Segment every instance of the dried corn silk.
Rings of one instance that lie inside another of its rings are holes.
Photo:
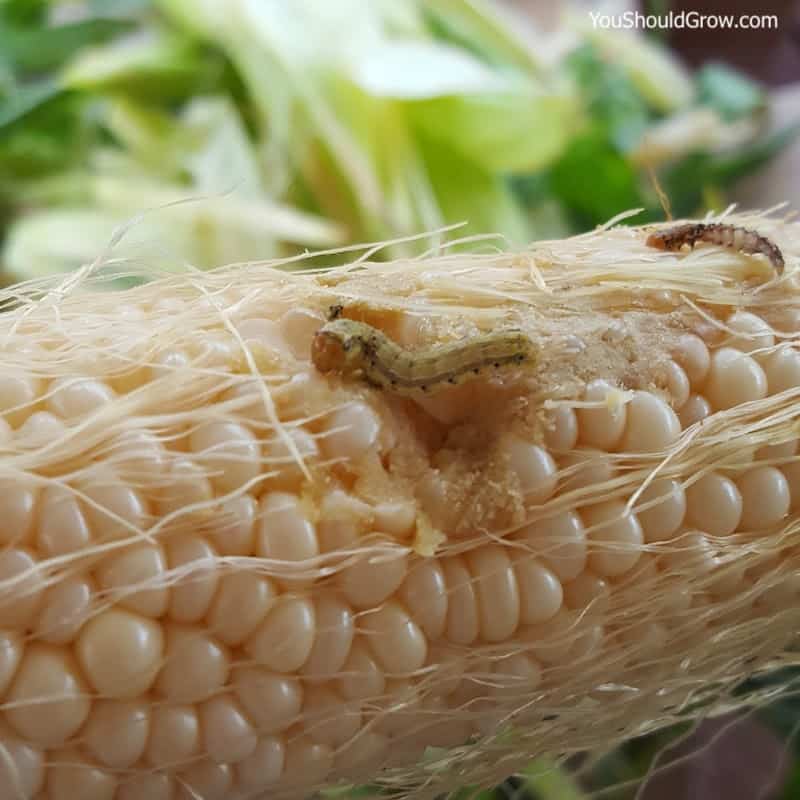
[[[730,689],[755,670],[789,660],[800,613],[799,292],[794,272],[800,252],[800,226],[764,216],[738,215],[723,222],[755,231],[781,250],[786,272],[774,281],[730,248],[660,253],[647,245],[647,229],[616,227],[503,255],[449,253],[420,260],[351,264],[322,272],[288,271],[278,262],[161,279],[124,292],[102,291],[103,274],[6,290],[0,328],[3,368],[0,377],[0,537],[0,797],[47,799],[300,798],[339,782],[395,789],[397,797],[431,798],[462,785],[492,785],[538,756],[559,757],[603,746],[672,722],[693,702],[744,704]],[[333,303],[344,309],[332,346],[356,341],[361,355],[346,363],[345,350],[311,354]],[[375,335],[379,351],[361,347]]]

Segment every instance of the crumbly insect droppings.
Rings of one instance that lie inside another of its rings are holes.
[[[693,246],[698,242],[704,242],[734,249],[749,254],[762,254],[769,260],[779,275],[783,274],[784,260],[780,249],[767,238],[747,228],[725,224],[688,223],[652,233],[647,237],[646,244],[661,250],[676,251],[685,245]]]
[[[361,322],[340,318],[329,322],[318,331],[312,344],[311,358],[316,368],[321,372],[336,371],[347,375],[360,373],[369,384],[403,395],[431,395],[444,388],[477,378],[485,371],[517,366],[533,361],[534,351],[530,339],[520,330],[502,330],[461,341],[414,351],[405,350],[376,328]]]

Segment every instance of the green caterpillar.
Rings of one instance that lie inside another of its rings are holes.
[[[360,375],[369,384],[400,395],[409,396],[428,396],[448,387],[475,379],[489,372],[533,362],[535,354],[533,343],[522,331],[511,329],[485,334],[462,341],[411,351],[402,348],[373,326],[348,319],[332,319],[315,334],[311,352],[312,362],[321,373],[338,372],[345,375]]]

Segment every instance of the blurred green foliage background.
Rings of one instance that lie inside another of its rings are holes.
[[[665,217],[651,177],[656,174],[677,217],[724,205],[728,187],[769,160],[798,132],[794,128],[763,135],[769,113],[764,88],[722,65],[710,64],[691,74],[657,43],[623,31],[593,29],[585,12],[565,13],[558,31],[544,34],[506,17],[487,0],[296,0],[292,2],[225,0],[1,0],[0,19],[0,259],[8,280],[61,272],[97,258],[118,226],[147,211],[113,253],[122,262],[164,270],[284,256],[301,251],[415,235],[464,222],[456,235],[501,234],[511,246],[585,230],[627,209],[644,208],[637,222]],[[397,244],[384,251],[389,258],[421,252],[439,240],[434,236]]]

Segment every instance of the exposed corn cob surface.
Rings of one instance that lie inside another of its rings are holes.
[[[646,248],[644,229],[615,228],[510,254],[448,256],[293,274],[262,265],[166,279],[122,293],[89,291],[91,279],[27,300],[0,317],[2,441],[0,504],[0,797],[99,800],[298,798],[338,781],[392,785],[423,799],[459,785],[500,780],[537,755],[571,753],[667,723],[709,688],[717,692],[784,653],[797,626],[800,592],[800,458],[797,453],[800,382],[800,307],[794,271],[800,249],[800,226],[764,217],[737,217],[782,248],[787,272],[777,280],[768,262],[711,246],[680,254]],[[417,398],[401,397],[351,377],[317,373],[309,358],[313,337],[334,302],[411,351],[510,326],[525,331],[537,349],[535,364]]]

